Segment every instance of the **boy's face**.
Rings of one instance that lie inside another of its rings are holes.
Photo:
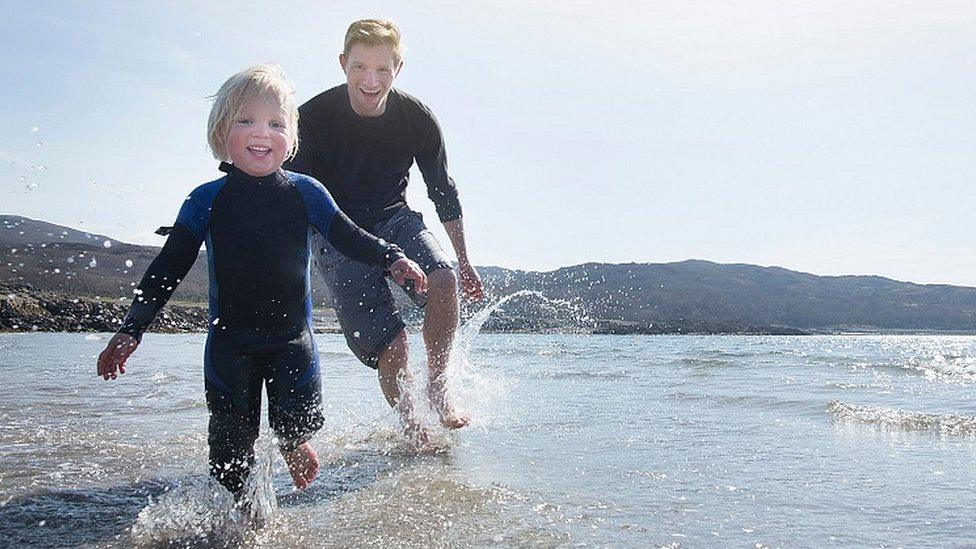
[[[285,158],[290,144],[286,129],[286,118],[280,105],[272,99],[258,98],[247,103],[232,122],[227,139],[227,153],[234,165],[251,176],[259,177],[271,174],[278,170]]]
[[[402,61],[396,64],[393,47],[388,45],[368,45],[361,43],[354,43],[347,54],[340,54],[340,64],[347,77],[348,91],[351,105],[354,111],[361,116],[370,117],[382,115],[385,111],[387,98],[394,81],[402,66]]]

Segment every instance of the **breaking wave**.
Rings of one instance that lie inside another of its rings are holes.
[[[877,425],[883,428],[910,431],[931,432],[946,436],[976,436],[976,417],[959,414],[907,411],[887,407],[855,405],[837,401],[832,401],[826,406],[835,421]]]

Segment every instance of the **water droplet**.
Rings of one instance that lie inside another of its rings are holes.
[[[220,320],[219,317],[213,320],[212,323],[214,326],[218,325]]]
[[[134,264],[132,260],[127,259],[126,261],[125,259],[125,265],[128,269],[129,268],[133,267]]]
[[[353,334],[354,339],[355,338],[359,338],[360,337],[360,333],[359,331],[355,331]]]
[[[97,262],[95,258],[93,257],[89,263],[89,267],[91,268],[95,268],[97,266]]]
[[[30,129],[30,133],[33,134],[35,134],[39,132],[40,130],[40,128],[36,126],[32,126]]]
[[[69,256],[67,259],[67,262],[70,263],[74,263],[75,259],[73,256]]]
[[[39,141],[35,143],[38,148],[43,147],[43,142]]]
[[[90,186],[93,187],[97,187],[97,183],[95,179],[90,179],[89,182]]]
[[[107,239],[103,242],[103,246],[106,248],[111,248],[112,244],[113,243],[109,240]]]

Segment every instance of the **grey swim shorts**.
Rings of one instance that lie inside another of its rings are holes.
[[[377,369],[378,358],[405,325],[396,307],[393,294],[389,285],[393,283],[383,270],[354,261],[340,254],[323,238],[316,234],[313,243],[317,268],[321,271],[332,296],[335,312],[349,347],[364,364]],[[404,207],[388,220],[372,227],[371,234],[397,245],[428,274],[437,269],[452,268],[452,264],[432,233],[424,224],[421,214]]]

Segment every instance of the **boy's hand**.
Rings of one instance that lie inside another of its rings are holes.
[[[420,267],[414,261],[404,258],[398,260],[391,265],[389,270],[395,281],[402,287],[407,280],[413,280],[415,288],[418,293],[425,293],[427,289],[427,277]]]
[[[104,380],[115,379],[117,378],[116,370],[120,374],[125,374],[125,363],[127,359],[135,350],[139,344],[137,340],[130,335],[117,333],[112,338],[99,356],[97,366],[97,375],[102,376]]]

